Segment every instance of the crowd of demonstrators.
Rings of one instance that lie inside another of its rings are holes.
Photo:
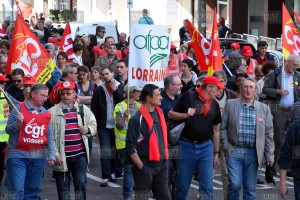
[[[0,42],[0,85],[11,98],[18,110],[12,110],[8,120],[7,110],[0,110],[0,120],[11,122],[5,127],[0,126],[0,131],[6,129],[10,139],[0,137],[0,146],[8,140],[8,166],[19,166],[19,168],[8,169],[8,181],[9,191],[18,192],[18,195],[39,195],[41,186],[42,175],[33,180],[26,179],[35,188],[29,188],[20,182],[24,174],[29,174],[39,166],[39,174],[43,174],[44,170],[41,166],[47,159],[50,165],[54,165],[53,177],[56,183],[59,199],[65,199],[70,192],[70,179],[74,179],[75,194],[82,199],[86,199],[86,172],[90,159],[94,134],[99,134],[101,171],[102,181],[100,187],[107,187],[112,182],[117,182],[118,177],[123,176],[123,196],[125,200],[143,198],[150,196],[150,189],[155,199],[186,199],[194,172],[198,172],[199,190],[201,197],[213,199],[213,172],[220,162],[221,167],[224,199],[238,199],[244,176],[239,174],[249,174],[247,181],[243,181],[244,194],[256,198],[257,169],[265,164],[270,166],[278,163],[282,136],[291,106],[299,100],[299,82],[300,74],[295,70],[300,62],[299,56],[290,54],[282,72],[274,63],[274,58],[266,52],[268,45],[264,42],[259,42],[257,46],[258,51],[254,54],[250,46],[244,46],[241,50],[239,43],[231,43],[232,51],[225,62],[229,69],[217,71],[212,76],[208,76],[205,70],[200,71],[194,50],[189,44],[190,39],[185,22],[180,31],[181,45],[179,49],[172,43],[170,59],[168,63],[169,68],[176,69],[176,74],[170,74],[165,77],[164,86],[160,91],[156,85],[148,84],[142,88],[128,85],[128,58],[129,46],[126,33],[121,32],[118,41],[106,33],[105,27],[101,26],[96,27],[95,35],[87,35],[77,32],[73,47],[74,59],[72,63],[68,63],[68,54],[59,50],[58,45],[62,35],[62,29],[53,28],[51,20],[38,19],[31,28],[56,65],[51,78],[46,85],[37,84],[35,78],[24,74],[21,69],[14,69],[11,74],[5,74],[7,58],[10,48],[11,34]],[[46,146],[19,147],[17,141],[24,136],[24,123],[31,123],[29,118],[38,114],[47,126],[47,133],[40,139],[47,139]],[[172,120],[181,120],[187,122],[177,145],[168,144],[166,123]],[[286,192],[284,172],[290,151],[283,153],[281,196]],[[28,148],[32,148],[39,153],[34,155],[35,163],[25,169],[24,162],[32,156]],[[181,148],[181,157],[169,159],[167,150],[173,148]],[[146,9],[141,20],[145,24],[151,23]],[[247,166],[251,164],[250,173],[236,170],[240,166]],[[14,24],[4,24],[7,33],[11,33]],[[276,109],[271,109],[266,105],[261,104],[262,99],[272,105],[276,104]],[[235,162],[236,158],[250,155],[253,162],[248,159]],[[7,101],[0,91],[0,105],[6,105]],[[2,172],[2,158],[0,153],[0,181]],[[220,23],[219,30],[224,31],[225,27]],[[49,121],[47,108],[53,117]],[[292,128],[289,134],[295,134],[296,128]],[[16,170],[21,171],[22,177],[17,176]],[[291,142],[287,141],[284,145],[292,146]],[[245,129],[245,123],[249,124],[250,129]],[[272,157],[275,143],[275,159]],[[249,68],[253,66],[253,74]]]

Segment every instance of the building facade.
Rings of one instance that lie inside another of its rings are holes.
[[[66,10],[70,10],[77,13],[77,23],[109,21],[116,23],[120,32],[124,32],[129,33],[129,23],[135,24],[142,15],[142,10],[146,7],[149,11],[149,16],[153,18],[155,24],[172,24],[173,28],[173,39],[175,42],[179,39],[178,30],[183,24],[183,19],[188,19],[194,23],[196,27],[205,26],[209,36],[211,29],[213,17],[213,10],[216,6],[218,15],[224,17],[228,26],[236,33],[244,34],[243,33],[260,36],[265,36],[275,38],[281,36],[281,10],[283,1],[292,15],[292,9],[299,13],[300,11],[300,4],[299,0],[225,0],[145,0],[19,0],[21,7],[28,3],[32,4],[33,12],[43,12],[47,18],[50,9]],[[11,0],[0,0],[2,7],[7,12],[2,12],[2,18],[5,18],[5,14],[8,15]],[[198,4],[204,1],[206,4],[205,12],[206,23],[200,23],[199,18],[204,17]],[[128,1],[133,3],[130,12],[128,8]]]

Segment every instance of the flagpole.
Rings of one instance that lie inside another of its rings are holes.
[[[225,63],[222,63],[226,70],[229,74],[230,76],[234,76],[233,75]]]

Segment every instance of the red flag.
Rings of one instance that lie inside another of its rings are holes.
[[[220,43],[218,33],[217,18],[216,11],[216,7],[214,10],[214,17],[212,29],[212,35],[211,46],[209,56],[209,63],[208,72],[208,76],[212,76],[213,72],[217,70],[222,70],[222,55],[220,49]]]
[[[291,54],[295,54],[300,55],[300,46],[298,41],[300,41],[299,33],[289,13],[284,4],[283,2],[282,4],[282,51],[284,58],[287,58]]]
[[[25,75],[29,74],[37,79],[37,82],[41,83],[45,83],[51,78],[51,74],[54,70],[55,64],[47,52],[36,37],[28,27],[27,25],[20,15],[17,15],[16,24],[13,33],[12,40],[7,63],[6,72],[7,74],[11,74],[11,71],[17,68],[24,70]]]
[[[59,47],[60,45],[60,50],[66,52],[68,56],[68,62],[73,62],[73,42],[72,38],[70,25],[68,21],[65,28],[65,29],[60,42]]]
[[[194,26],[187,18],[186,20],[186,24],[187,22],[188,29],[191,39],[190,45],[193,47],[197,59],[198,67],[199,70],[208,70],[209,58],[210,47],[210,43],[204,37]]]
[[[256,59],[254,59],[250,58],[250,62],[248,67],[247,70],[246,74],[250,76],[248,77],[254,78],[255,74],[254,71],[257,65],[257,63]]]
[[[300,25],[300,16],[297,14],[299,13],[297,13],[292,9],[293,12],[295,17],[297,20]]]

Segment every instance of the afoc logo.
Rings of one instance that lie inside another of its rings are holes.
[[[136,48],[139,49],[145,49],[150,53],[151,57],[150,58],[150,67],[152,67],[156,62],[165,58],[168,54],[164,53],[157,53],[153,55],[151,55],[152,54],[152,50],[161,50],[163,51],[169,49],[170,40],[169,36],[162,35],[164,36],[151,35],[151,31],[153,30],[150,30],[146,36],[142,35],[138,35],[133,39],[133,43]]]

